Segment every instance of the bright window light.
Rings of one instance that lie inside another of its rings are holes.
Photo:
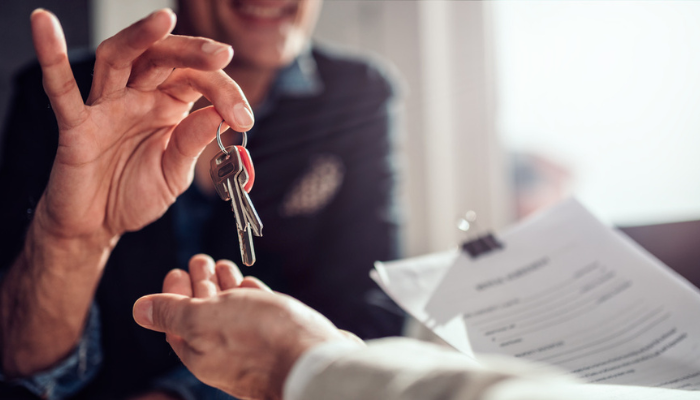
[[[497,92],[497,129],[508,150],[543,157],[571,172],[571,192],[599,215],[621,225],[655,223],[700,218],[700,23],[700,2],[540,2],[492,2],[493,10]]]

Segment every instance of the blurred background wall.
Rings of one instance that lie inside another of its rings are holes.
[[[90,23],[89,7],[90,0],[24,0],[22,1],[0,1],[0,59],[0,123],[4,121],[8,110],[8,102],[12,92],[11,83],[13,74],[22,66],[34,59],[29,19],[30,14],[36,7],[43,7],[51,10],[62,20],[67,40],[74,47],[87,47],[90,39]]]
[[[700,82],[700,2],[552,2],[524,1],[478,2],[474,1],[326,0],[315,36],[318,41],[335,43],[353,52],[376,55],[390,62],[403,78],[405,94],[399,146],[402,172],[401,197],[408,218],[404,241],[407,256],[449,248],[463,239],[455,223],[467,209],[478,212],[478,229],[498,229],[566,196],[575,195],[598,215],[618,225],[635,225],[700,218]],[[0,7],[4,40],[2,46],[0,101],[6,97],[9,71],[32,56],[27,16],[32,9],[40,5],[55,11],[63,23],[71,48],[95,44],[157,8],[174,5],[171,0],[69,0],[1,2]]]

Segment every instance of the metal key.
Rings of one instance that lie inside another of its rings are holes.
[[[249,173],[245,167],[245,163],[241,161],[242,169],[238,177],[238,184],[236,188],[239,193],[240,193],[243,211],[246,220],[250,225],[252,232],[255,236],[262,236],[262,223],[251,201],[247,191],[244,189],[249,179]],[[239,152],[239,159],[241,159],[240,155],[240,151],[244,151],[250,160],[250,156],[244,146],[241,150],[241,146],[235,146]]]
[[[248,181],[249,175],[242,161],[236,146],[229,146],[224,148],[220,141],[220,125],[217,131],[217,139],[222,150],[212,160],[210,164],[210,174],[218,194],[225,201],[231,201],[231,205],[236,221],[242,260],[245,265],[249,266],[253,265],[256,259],[251,235],[262,236],[262,223],[247,193],[243,188]]]

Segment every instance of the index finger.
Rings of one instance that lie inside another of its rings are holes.
[[[189,274],[185,271],[178,269],[172,269],[166,276],[163,281],[162,292],[165,293],[177,294],[189,297],[193,297],[192,286],[192,282]]]
[[[239,286],[243,279],[243,276],[236,264],[229,260],[223,259],[217,261],[215,267],[221,291],[235,288]]]
[[[253,111],[239,85],[222,70],[212,71],[202,71],[190,69],[178,69],[173,72],[168,79],[158,87],[162,92],[178,100],[186,103],[195,101],[203,95],[214,105],[227,124],[236,131],[241,132],[250,130],[254,123]]]
[[[189,264],[189,268],[192,284],[193,295],[197,298],[209,298],[217,295],[220,290],[219,283],[215,271],[215,262],[211,257],[205,254],[197,254],[190,259]]]
[[[92,87],[88,104],[100,97],[111,92],[125,88],[131,74],[132,63],[151,46],[158,41],[164,38],[171,32],[175,25],[175,15],[171,9],[163,9],[154,12],[145,18],[124,29],[112,37],[102,42],[97,48]]]
[[[42,69],[44,90],[49,98],[52,108],[56,116],[59,128],[64,129],[77,125],[84,117],[85,107],[81,95],[71,69],[67,54],[66,44],[62,28],[57,18],[51,13],[43,9],[36,9],[31,15],[32,36],[37,57]]]

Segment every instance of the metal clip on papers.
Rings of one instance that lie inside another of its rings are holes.
[[[490,252],[504,247],[502,243],[497,240],[493,234],[489,232],[483,235],[476,234],[476,237],[465,242],[461,245],[462,250],[471,256],[473,259]],[[459,219],[458,224],[458,229],[467,232],[473,229],[476,233],[476,213],[473,211],[468,211],[465,216]]]

